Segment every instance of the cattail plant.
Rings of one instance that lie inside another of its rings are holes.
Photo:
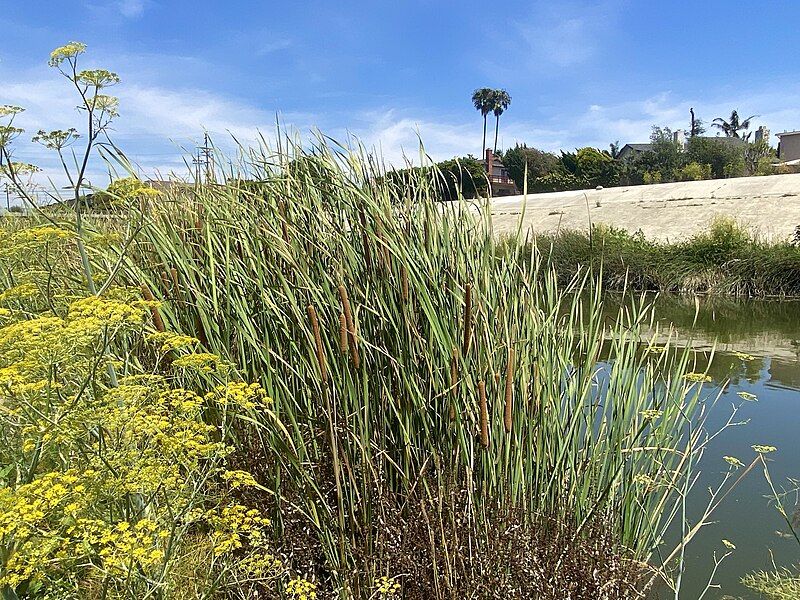
[[[401,288],[401,297],[404,305],[408,303],[409,297],[409,289],[408,272],[405,266],[403,265],[400,270]]]
[[[141,290],[144,300],[150,303],[150,309],[155,329],[160,332],[164,332],[166,329],[160,313],[155,303],[155,299],[150,289],[146,283],[142,282],[140,285]]]
[[[509,347],[508,354],[508,359],[506,371],[505,386],[504,426],[506,433],[511,433],[512,428],[513,406],[513,389],[514,367],[514,351],[513,347]]]
[[[657,549],[680,507],[681,487],[690,481],[703,430],[696,411],[702,396],[681,378],[692,355],[675,347],[657,356],[640,352],[650,306],[644,301],[609,315],[600,286],[586,273],[564,281],[550,270],[537,249],[516,238],[502,241],[493,235],[490,211],[464,201],[440,202],[437,177],[426,169],[409,171],[399,187],[364,149],[345,151],[320,137],[313,147],[282,138],[285,147],[276,154],[266,148],[249,149],[239,158],[241,175],[253,182],[252,190],[223,182],[187,191],[176,186],[135,220],[143,222],[139,240],[124,257],[120,275],[127,285],[159,281],[160,265],[172,265],[184,301],[167,298],[159,307],[169,329],[199,338],[203,346],[234,364],[243,379],[262,382],[274,405],[255,419],[261,431],[239,454],[255,460],[272,493],[263,504],[292,513],[275,520],[286,556],[303,555],[324,568],[338,589],[367,589],[363,574],[378,536],[387,535],[386,518],[406,512],[410,497],[440,506],[456,490],[465,490],[470,522],[483,529],[494,527],[483,509],[502,505],[519,512],[526,528],[542,513],[576,527],[599,517],[624,556],[659,569]],[[468,557],[457,548],[432,577],[446,589]],[[326,345],[325,314],[338,315],[339,337]],[[515,443],[496,444],[501,456],[475,452],[511,432]],[[640,413],[659,410],[659,427],[640,427]],[[504,404],[502,418],[491,419],[486,392]],[[385,249],[400,282],[375,265]],[[634,480],[643,473],[660,485],[646,490]],[[358,311],[349,296],[346,281],[358,286]],[[202,240],[193,230],[195,215],[204,215]],[[321,404],[318,386],[307,384],[317,378],[329,384]],[[310,251],[287,253],[287,233],[293,248]],[[103,264],[114,264],[119,254],[104,258]],[[414,322],[409,324],[409,302],[413,302]],[[507,363],[497,358],[507,348]]]
[[[338,288],[345,320],[349,350],[351,355],[354,367],[358,369],[360,365],[360,358],[358,348],[358,343],[357,332],[349,299],[345,286],[342,283]]]
[[[478,382],[479,407],[480,413],[480,443],[483,448],[488,448],[489,442],[489,418],[485,386],[485,382],[482,380]]]
[[[307,311],[311,326],[315,344],[315,349],[317,361],[319,367],[321,380],[324,385],[327,385],[328,381],[328,377],[327,368],[322,339],[320,333],[320,328],[316,310],[313,305],[307,305]]]
[[[454,421],[456,417],[456,399],[458,395],[457,388],[459,376],[458,369],[458,356],[457,349],[453,346],[450,364],[450,377],[451,395],[449,405],[449,417],[450,421]]]
[[[349,348],[348,339],[347,320],[344,313],[339,313],[339,345],[340,351],[343,355],[347,355]]]
[[[288,225],[288,220],[286,210],[286,200],[281,200],[278,204],[281,217],[280,221],[282,238],[287,247],[291,245],[291,241],[289,236]]]
[[[181,302],[183,301],[182,294],[177,271],[174,267],[170,267],[169,272],[170,278],[172,282],[173,293],[174,297],[177,301]]]
[[[472,288],[470,284],[466,284],[464,301],[463,324],[463,337],[462,354],[466,357],[469,351],[472,331]]]

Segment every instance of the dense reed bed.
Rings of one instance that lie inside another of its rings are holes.
[[[664,533],[679,513],[704,441],[701,385],[686,379],[688,351],[650,347],[640,334],[652,315],[643,301],[621,308],[613,321],[601,318],[602,285],[582,272],[564,280],[520,239],[497,241],[488,219],[478,218],[464,202],[439,204],[436,180],[422,179],[401,190],[379,176],[382,167],[364,151],[343,151],[321,140],[311,153],[293,146],[273,154],[262,148],[243,151],[224,182],[177,186],[130,211],[130,246],[119,245],[92,257],[131,286],[139,286],[159,302],[158,315],[168,329],[197,337],[205,348],[232,362],[247,380],[260,382],[273,403],[235,438],[237,460],[269,491],[250,498],[272,513],[277,548],[297,571],[318,582],[322,596],[370,598],[369,582],[388,575],[401,584],[405,598],[565,597],[580,598],[635,598],[657,577],[667,578],[681,549],[664,546]]]
[[[751,297],[776,296],[800,296],[800,249],[796,240],[772,242],[762,240],[731,219],[721,218],[711,224],[709,230],[684,241],[669,243],[656,242],[625,231],[601,225],[594,226],[591,233],[580,231],[564,231],[550,235],[538,235],[533,243],[547,258],[548,264],[559,273],[560,281],[566,282],[585,269],[592,269],[602,277],[605,289],[626,289]]]

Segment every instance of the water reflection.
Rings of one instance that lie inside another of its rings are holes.
[[[752,444],[768,444],[779,448],[771,457],[770,469],[777,485],[788,485],[788,478],[800,476],[800,301],[708,299],[680,296],[662,296],[655,300],[655,321],[652,333],[661,341],[666,340],[670,326],[674,326],[673,339],[694,349],[695,371],[708,371],[718,392],[722,386],[721,398],[710,413],[708,427],[713,430],[724,426],[734,405],[742,405],[735,419],[747,423],[732,427],[710,443],[700,466],[702,472],[694,488],[689,508],[690,519],[698,519],[709,498],[708,488],[718,484],[728,467],[722,456],[734,456],[748,464],[753,457]],[[756,570],[796,564],[800,561],[800,546],[786,535],[786,525],[767,497],[770,492],[762,473],[754,469],[732,493],[713,516],[714,523],[704,528],[687,549],[687,570],[684,575],[681,598],[696,599],[705,588],[714,565],[714,553],[720,556],[726,552],[721,539],[731,540],[737,548],[718,570],[714,580],[721,588],[711,588],[703,598],[758,598],[756,594],[743,587],[738,581],[744,574]],[[609,319],[614,319],[622,297],[608,296],[606,309]],[[738,396],[740,392],[756,397],[757,401],[747,401]]]

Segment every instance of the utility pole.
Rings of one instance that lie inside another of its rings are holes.
[[[203,146],[197,146],[197,154],[193,161],[195,167],[196,183],[199,184],[204,176],[205,183],[214,180],[214,162],[213,147],[207,133],[205,133]]]

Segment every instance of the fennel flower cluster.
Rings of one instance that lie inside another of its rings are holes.
[[[123,300],[124,293],[107,297],[93,296],[72,301],[63,313],[4,310],[0,326],[0,465],[9,465],[0,471],[0,595],[60,592],[65,597],[80,597],[83,589],[105,587],[107,598],[126,598],[157,594],[167,597],[180,583],[179,564],[199,548],[208,548],[206,569],[222,583],[246,580],[250,586],[272,586],[286,571],[269,546],[269,520],[257,509],[243,503],[238,490],[259,485],[250,473],[228,466],[231,449],[214,415],[235,420],[237,412],[269,401],[259,385],[216,379],[216,386],[199,377],[192,380],[183,371],[168,365],[164,372],[146,372],[129,348],[146,346],[148,304]],[[194,341],[160,335],[156,343],[182,353],[181,358],[193,356]],[[113,363],[119,371],[118,385],[112,385],[106,366]]]

